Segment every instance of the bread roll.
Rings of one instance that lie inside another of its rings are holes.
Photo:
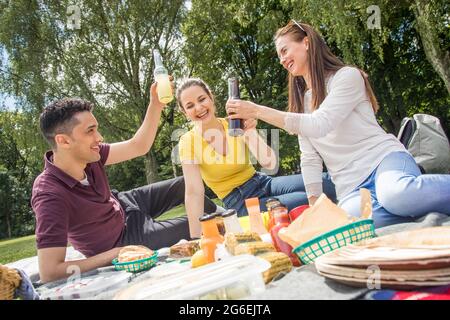
[[[126,246],[119,251],[118,260],[120,262],[129,262],[143,259],[151,257],[154,253],[154,251],[144,246],[140,245],[128,245],[130,246]]]

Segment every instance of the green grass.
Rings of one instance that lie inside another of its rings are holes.
[[[29,257],[34,256],[37,254],[35,243],[35,236],[33,235],[28,236],[14,239],[0,240],[0,264],[5,264]],[[160,216],[157,220],[164,220],[186,215],[184,205],[179,205],[181,206],[176,207]],[[222,202],[218,199],[212,199],[217,204],[222,205]]]
[[[5,264],[36,255],[37,253],[35,242],[35,238],[34,234],[29,236],[14,239],[4,240],[0,241],[0,264]]]
[[[160,221],[178,217],[181,216],[186,215],[185,209],[184,205],[179,205],[181,206],[176,207],[169,211],[163,214],[159,217],[156,220]],[[221,206],[223,206],[223,204],[221,200],[217,198],[216,199],[212,199],[213,202]]]

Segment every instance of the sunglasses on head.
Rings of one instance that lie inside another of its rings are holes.
[[[292,19],[290,20],[304,32],[306,33],[306,30],[300,25],[301,24],[296,21],[297,20]]]

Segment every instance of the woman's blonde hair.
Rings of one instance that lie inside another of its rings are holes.
[[[326,97],[326,89],[325,78],[333,74],[346,65],[337,57],[333,54],[321,36],[309,25],[291,20],[287,25],[277,30],[274,37],[274,41],[284,36],[290,36],[293,41],[300,42],[306,37],[308,37],[309,45],[307,56],[307,61],[309,68],[312,91],[312,100],[311,111],[316,110]],[[306,82],[303,76],[294,76],[289,74],[288,94],[289,92],[288,109],[289,112],[304,113],[304,94],[306,90]],[[374,112],[377,112],[379,106],[367,76],[365,72],[358,68],[364,79],[366,91],[373,108]]]

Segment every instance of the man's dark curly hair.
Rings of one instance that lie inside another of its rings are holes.
[[[76,113],[87,111],[91,112],[93,109],[93,103],[89,102],[89,101],[77,98],[66,98],[52,102],[47,106],[46,106],[40,116],[40,128],[44,137],[54,150],[56,147],[55,136],[58,134],[70,134],[75,126],[78,124],[78,120],[74,117]]]

